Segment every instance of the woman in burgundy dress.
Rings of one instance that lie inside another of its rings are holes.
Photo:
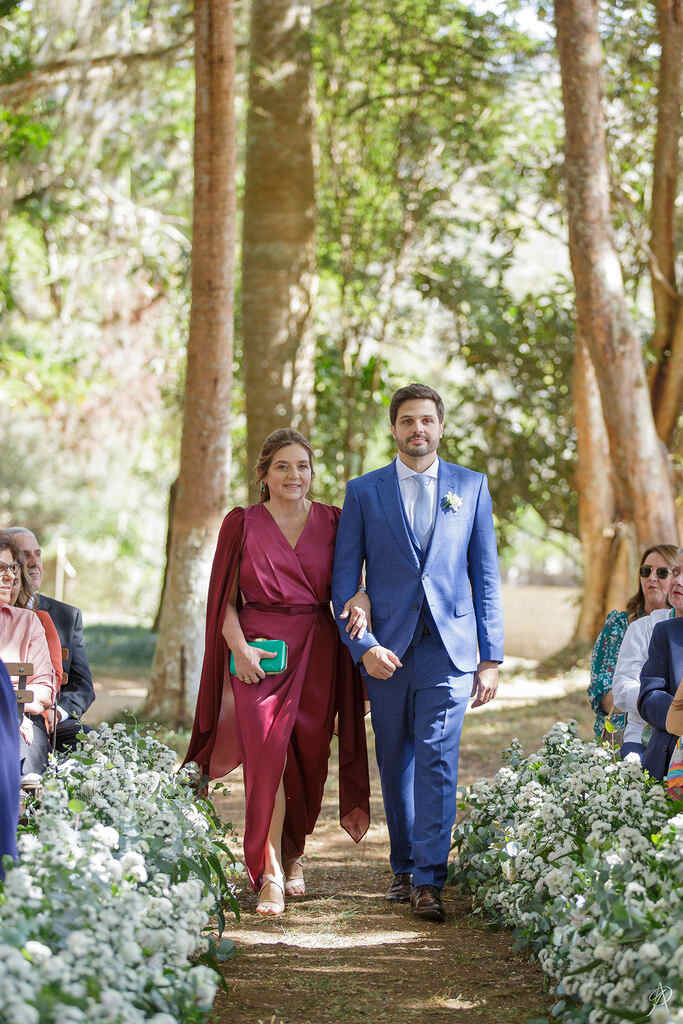
[[[336,717],[339,741],[341,824],[357,843],[369,825],[369,786],[361,678],[339,636],[330,609],[330,584],[339,509],[307,499],[312,473],[312,452],[308,441],[296,431],[286,427],[274,432],[265,440],[257,466],[262,503],[230,512],[221,526],[208,595],[205,655],[193,731],[185,761],[195,761],[209,778],[222,777],[242,762],[246,797],[244,848],[246,865],[253,888],[259,892],[258,912],[269,917],[283,912],[285,895],[303,895],[305,891],[301,862],[306,836],[313,831],[320,809]],[[247,642],[264,638],[287,641],[289,662],[283,672],[267,674],[259,664],[268,654]],[[347,604],[350,631],[361,633],[365,626],[366,595],[357,594]],[[235,673],[229,671],[230,651],[234,655]]]

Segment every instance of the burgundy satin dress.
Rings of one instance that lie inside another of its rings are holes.
[[[214,562],[207,609],[206,648],[193,734],[185,761],[195,760],[210,778],[221,777],[243,762],[246,802],[244,849],[246,866],[254,889],[259,887],[264,868],[266,842],[278,784],[283,774],[286,805],[282,850],[284,860],[299,856],[320,812],[335,718],[338,714],[340,774],[340,822],[355,841],[361,840],[369,825],[369,786],[361,678],[340,638],[330,610],[330,583],[339,510],[313,501],[305,527],[293,549],[264,504],[234,510],[224,521]],[[229,654],[221,633],[227,602],[237,570],[240,599],[238,605],[240,622],[246,639],[284,639],[288,645],[288,667],[283,673],[270,674],[258,684],[246,685],[228,672]]]

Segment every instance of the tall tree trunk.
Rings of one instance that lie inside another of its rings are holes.
[[[598,6],[596,0],[556,0],[555,11],[566,128],[565,151],[570,256],[575,285],[578,334],[586,340],[598,383],[618,489],[627,504],[626,513],[635,523],[639,544],[674,542],[677,536],[673,490],[667,455],[655,428],[639,340],[628,313],[620,267],[612,236],[609,203],[609,176],[601,101],[601,48],[598,30]]]
[[[312,418],[314,395],[314,343],[312,308],[315,286],[315,214],[310,5],[292,0],[253,0],[251,11],[246,160],[242,262],[242,328],[244,352],[248,458],[250,477],[264,436],[277,427],[293,425],[308,432]]]
[[[235,197],[234,46],[231,0],[195,0],[195,78],[194,191],[192,269],[192,296],[181,452],[165,593],[146,712],[179,723],[189,720],[194,707],[203,653],[206,592],[217,533],[227,503],[231,458],[230,443],[233,333],[233,287],[235,236]]]
[[[650,385],[656,425],[660,437],[669,445],[680,414],[683,383],[683,305],[676,291],[675,263],[676,253],[676,203],[678,187],[681,116],[681,82],[683,62],[683,6],[680,0],[657,0],[658,25],[661,50],[658,85],[657,130],[654,160],[651,211],[651,275],[656,327],[650,344],[658,360],[650,371]]]
[[[583,560],[583,590],[581,607],[573,639],[576,644],[592,643],[604,624],[611,572],[617,540],[617,522],[616,505],[609,451],[609,445],[595,373],[585,341],[577,337],[574,357],[573,378],[573,398],[577,443],[576,487],[579,500],[578,511]]]

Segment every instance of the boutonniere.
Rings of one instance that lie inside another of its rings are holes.
[[[463,503],[463,498],[454,492],[449,490],[442,498],[441,505],[444,511],[452,510],[455,514],[459,511]]]

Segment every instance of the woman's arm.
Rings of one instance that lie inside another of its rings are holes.
[[[244,635],[239,618],[236,605],[239,581],[237,573],[228,602],[222,629],[222,634],[228,647],[234,656],[235,668],[235,674],[243,683],[254,684],[264,679],[266,674],[260,665],[261,658],[275,657],[275,652],[266,651],[249,645]]]
[[[587,691],[590,702],[597,716],[602,711],[609,715],[615,706],[611,693],[613,673],[619,651],[626,627],[626,615],[615,610],[610,612],[604,625],[596,640],[592,651],[590,684]]]

